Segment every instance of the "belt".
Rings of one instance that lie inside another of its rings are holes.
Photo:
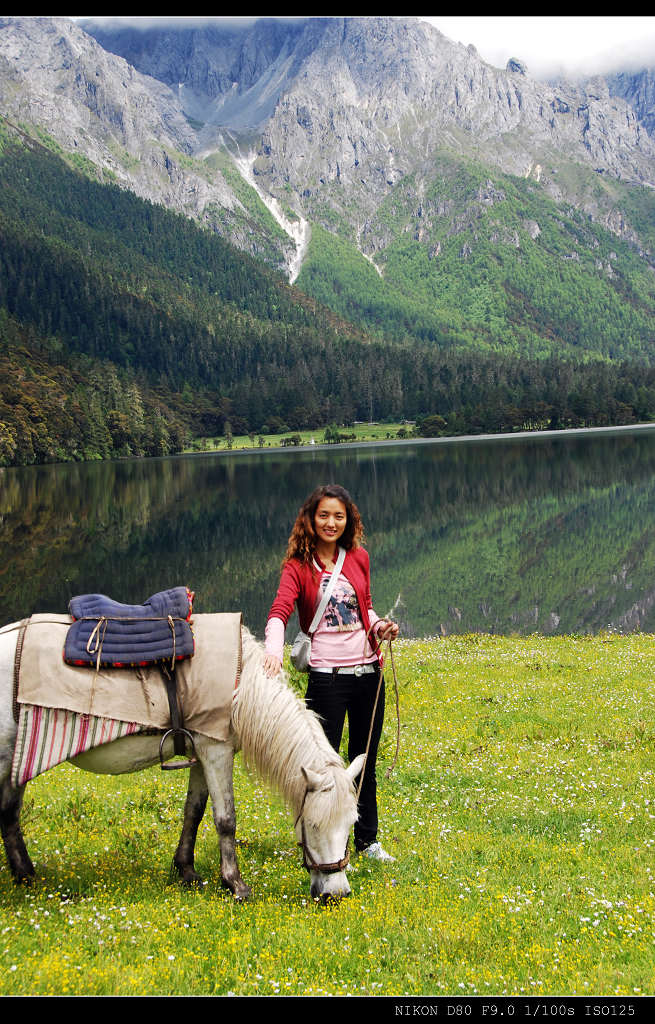
[[[367,663],[359,665],[339,667],[340,668],[315,668],[310,666],[311,673],[352,675],[359,676],[375,672],[378,670],[378,663]]]

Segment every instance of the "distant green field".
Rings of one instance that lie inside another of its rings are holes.
[[[654,644],[652,635],[504,638],[478,634],[420,641],[397,641],[394,653],[400,685],[401,742],[399,762],[388,780],[384,775],[395,751],[394,698],[390,685],[379,768],[380,838],[398,859],[394,865],[371,864],[355,857],[351,899],[323,909],[311,901],[288,810],[237,762],[238,849],[243,876],[254,888],[250,902],[238,906],[219,885],[217,840],[209,814],[199,833],[197,864],[207,883],[202,893],[188,894],[167,882],[181,820],[186,774],[154,771],[116,780],[86,775],[66,764],[44,775],[28,786],[23,827],[38,873],[33,889],[15,889],[3,858],[0,867],[0,994],[483,995],[650,995],[654,994],[655,888],[653,855],[655,810]]]
[[[255,432],[252,437],[248,435],[233,436],[231,450],[282,447],[285,440],[300,437],[301,446],[325,443],[325,426],[311,430],[291,430],[281,433],[261,435]],[[354,435],[353,441],[360,442],[385,440],[412,436],[413,425],[404,423],[358,423],[350,427],[338,427],[339,433],[346,436]],[[201,451],[228,450],[229,446],[224,436],[197,438],[185,451]]]

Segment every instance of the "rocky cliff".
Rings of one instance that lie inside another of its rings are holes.
[[[303,215],[360,241],[378,206],[404,178],[417,192],[418,203],[443,149],[484,161],[507,172],[536,179],[553,198],[573,202],[610,227],[629,234],[630,227],[616,215],[614,196],[590,195],[594,188],[568,172],[572,164],[589,173],[649,185],[655,181],[655,143],[650,136],[653,103],[645,98],[643,83],[636,78],[549,83],[534,80],[520,59],[511,59],[505,69],[492,68],[469,46],[453,43],[431,26],[413,17],[310,18],[293,24],[266,21],[238,30],[174,28],[143,31],[86,26],[109,49],[121,53],[141,70],[170,84],[179,83],[178,95],[186,113],[201,120],[196,145],[204,154],[223,141],[239,140],[240,152],[263,196],[275,196]],[[368,254],[377,248],[369,233]]]
[[[270,216],[256,218],[248,195],[238,196],[240,179],[233,164],[193,160],[198,139],[176,92],[155,77],[142,74],[123,58],[109,52],[67,18],[35,17],[1,17],[0,22],[0,116],[47,134],[68,154],[91,161],[103,181],[117,183],[148,199],[200,220],[228,236],[243,249],[283,265],[295,251],[295,244],[286,238]]]
[[[607,77],[607,83],[611,95],[625,99],[634,110],[639,122],[651,136],[655,135],[655,68],[643,68],[642,69],[615,73]]]
[[[85,23],[84,30],[65,19],[27,17],[0,19],[0,113],[44,128],[67,150],[80,152],[140,194],[205,220],[244,247],[289,268],[301,258],[310,220],[348,238],[371,258],[390,241],[373,223],[382,204],[397,192],[410,193],[418,209],[439,167],[440,153],[455,154],[537,182],[554,200],[575,205],[622,236],[638,240],[638,230],[619,208],[612,188],[595,187],[600,180],[630,182],[649,189],[655,184],[655,140],[653,136],[653,78],[621,76],[578,83],[533,80],[518,55],[502,70],[485,63],[473,48],[454,43],[420,19],[391,17],[311,18],[295,21],[263,20],[243,28],[217,26],[136,28]]]

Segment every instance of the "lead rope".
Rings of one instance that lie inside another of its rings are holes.
[[[392,643],[391,639],[387,640],[389,657],[391,664],[394,683],[396,714],[396,744],[394,758],[392,763],[387,769],[385,778],[389,778],[396,765],[399,756],[400,736],[400,719],[399,696],[399,691],[394,659]]]
[[[400,736],[400,718],[398,686],[391,637],[382,643],[387,643],[394,682],[397,726],[396,727],[396,747],[393,762],[386,772],[386,778],[389,778],[398,760]],[[383,677],[382,666],[381,666],[376,694],[369,729],[365,753],[367,760],[375,718]],[[356,795],[359,802],[366,766],[366,761],[361,773]],[[378,654],[381,652],[381,642],[375,641]],[[367,641],[371,632],[372,626],[367,633]]]

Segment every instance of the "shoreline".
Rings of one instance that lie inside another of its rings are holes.
[[[655,422],[638,424],[537,431],[523,431],[510,433],[457,435],[425,438],[417,437],[351,441],[332,444],[321,442],[313,444],[307,443],[296,446],[288,446],[217,448],[173,453],[159,456],[126,456],[92,460],[35,463],[23,466],[0,466],[0,474],[29,470],[33,471],[46,468],[91,465],[97,466],[113,462],[141,462],[183,458],[244,456],[281,454],[287,455],[374,448],[404,447],[419,445],[453,445],[480,442],[489,443],[551,440],[577,438],[583,439],[598,435],[615,435],[655,431]]]
[[[325,443],[262,447],[244,447],[228,449],[204,449],[200,451],[186,452],[164,457],[168,458],[181,457],[246,455],[279,453],[292,454],[320,451],[336,451],[376,447],[386,447],[433,444],[453,444],[479,442],[518,441],[567,438],[576,437],[582,438],[597,435],[608,435],[625,433],[655,431],[655,422],[637,424],[580,428],[565,428],[560,430],[524,431],[510,433],[457,435],[423,438],[422,437],[351,441],[333,444]]]

